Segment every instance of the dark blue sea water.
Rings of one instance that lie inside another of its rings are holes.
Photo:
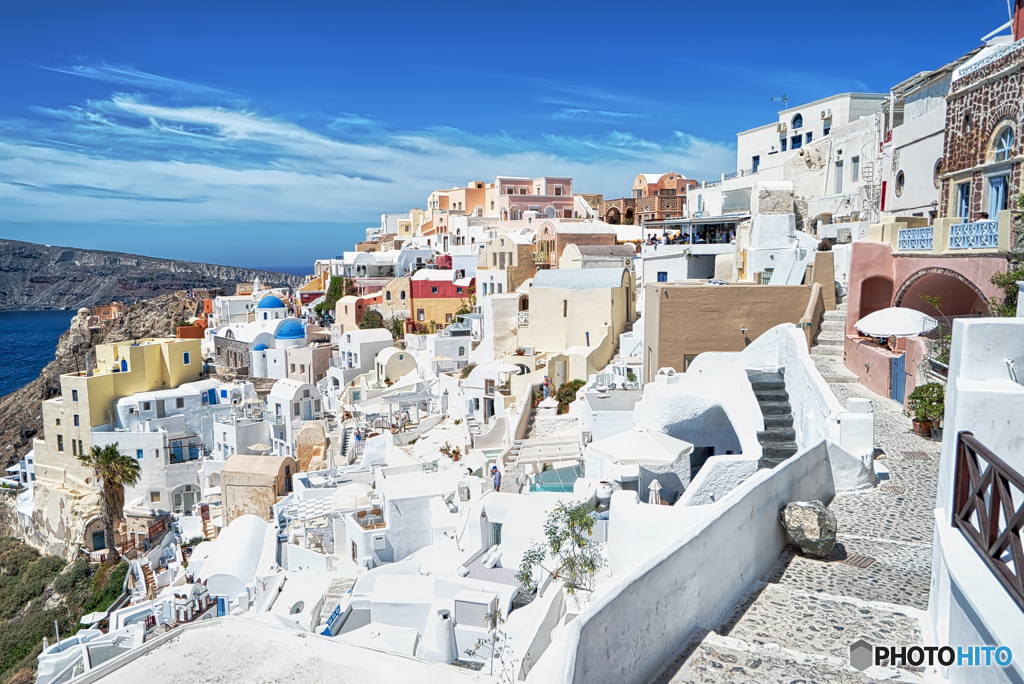
[[[0,396],[4,396],[36,378],[44,366],[55,358],[55,351],[60,335],[68,329],[75,312],[70,310],[60,311],[0,311]]]

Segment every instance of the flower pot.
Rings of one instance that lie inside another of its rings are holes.
[[[942,437],[943,429],[939,427],[932,427],[931,432],[931,438],[933,441],[942,442]]]
[[[523,356],[525,355],[525,351],[516,351],[516,355],[519,356]]]
[[[919,421],[915,419],[912,421],[913,425],[913,430],[916,435],[924,437],[931,437],[932,421]]]

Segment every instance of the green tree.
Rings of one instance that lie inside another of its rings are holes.
[[[376,329],[385,328],[385,322],[382,314],[374,310],[365,311],[362,319],[358,326],[361,329]]]
[[[561,580],[567,592],[572,595],[577,591],[592,591],[594,574],[606,564],[598,544],[590,539],[595,523],[594,506],[586,501],[570,505],[560,501],[547,517],[544,526],[545,541],[533,543],[524,555],[516,578],[527,592],[535,592],[544,575],[535,575],[537,569],[555,579]]]
[[[563,413],[568,410],[569,404],[576,400],[576,395],[579,389],[583,387],[586,381],[576,379],[562,384],[556,392],[555,397],[559,404],[559,412]]]
[[[1003,292],[1002,298],[989,300],[989,304],[994,314],[1001,317],[1012,317],[1016,316],[1019,288],[1016,283],[1024,280],[1024,268],[1017,268],[1004,273],[997,273],[991,277],[990,281]]]
[[[124,488],[138,483],[141,473],[141,468],[137,460],[120,452],[116,443],[104,447],[94,446],[88,453],[79,455],[78,459],[93,469],[101,489],[101,509],[107,548],[106,563],[115,566],[121,558],[114,542],[114,521],[122,516],[125,499]]]

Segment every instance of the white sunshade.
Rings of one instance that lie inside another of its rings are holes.
[[[93,625],[107,618],[107,612],[92,612],[81,617],[80,623],[84,625]]]
[[[669,465],[689,456],[693,449],[692,444],[663,433],[640,427],[635,427],[630,430],[593,442],[587,446],[591,451],[604,457],[619,465]]]
[[[938,326],[937,320],[921,312],[909,308],[891,307],[874,312],[860,319],[855,325],[856,329],[866,335],[874,337],[908,337],[922,334],[930,331]]]
[[[486,370],[493,370],[499,372],[506,372],[519,373],[521,369],[515,365],[499,361],[495,361],[483,365],[482,368]]]
[[[332,505],[335,510],[345,510],[363,508],[370,506],[370,494],[375,490],[367,484],[353,482],[340,486],[332,496]]]

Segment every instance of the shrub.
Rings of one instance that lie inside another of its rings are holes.
[[[559,413],[563,413],[568,410],[569,404],[576,400],[576,395],[579,389],[583,387],[586,381],[576,379],[562,384],[557,391],[555,397],[559,404]]]
[[[385,322],[382,314],[374,310],[365,311],[362,319],[358,326],[361,329],[380,329],[385,327]]]
[[[469,363],[461,369],[461,378],[467,378],[471,373],[473,369],[475,369],[477,364],[473,363]]]
[[[942,420],[944,413],[944,386],[938,383],[927,383],[916,387],[907,399],[908,408],[913,415],[914,419],[921,422],[930,421],[937,423]]]
[[[991,282],[1003,292],[1002,298],[989,300],[989,304],[994,314],[1001,317],[1015,317],[1016,313],[1019,288],[1016,283],[1024,280],[1024,268],[1019,268],[1003,273],[996,273],[990,278]]]

